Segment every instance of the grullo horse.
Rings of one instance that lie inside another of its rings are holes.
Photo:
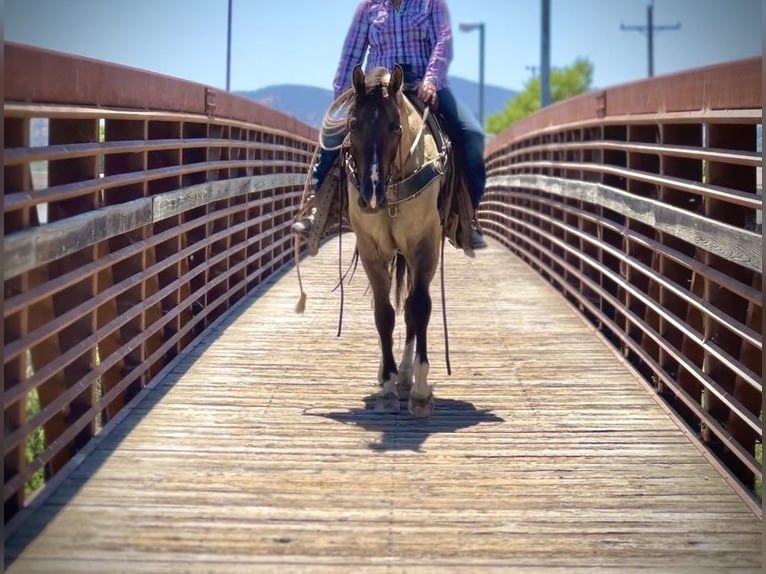
[[[399,400],[407,398],[410,413],[418,418],[431,416],[434,406],[433,392],[428,380],[427,333],[432,307],[429,289],[439,262],[442,225],[438,208],[438,200],[444,177],[445,158],[421,115],[404,94],[402,69],[397,65],[391,73],[384,68],[373,68],[365,75],[358,65],[353,72],[354,99],[349,112],[345,159],[350,225],[355,234],[358,253],[373,292],[375,321],[380,340],[381,354],[378,376],[380,388],[375,407],[378,412],[399,412]],[[404,293],[405,345],[398,368],[393,353],[393,335],[396,313],[391,301],[391,286],[395,282],[397,307]]]

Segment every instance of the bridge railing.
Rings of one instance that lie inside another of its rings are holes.
[[[57,472],[158,373],[208,325],[291,258],[290,222],[301,197],[317,134],[314,129],[249,100],[197,84],[101,62],[7,43],[5,47],[4,344],[4,500],[6,521],[22,507],[27,497]]]
[[[710,450],[754,499],[761,480],[762,310],[762,197],[760,188],[761,62],[759,57],[591,92],[550,106],[508,128],[488,143],[487,162],[489,181],[480,212],[486,230],[533,266],[570,300],[572,304],[614,344]]]

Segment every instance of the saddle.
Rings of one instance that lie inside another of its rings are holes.
[[[475,256],[470,241],[470,225],[474,218],[474,211],[465,179],[457,168],[459,163],[452,152],[451,142],[441,124],[440,115],[436,112],[428,115],[427,125],[436,142],[437,148],[444,154],[446,179],[440,191],[438,205],[444,237],[455,247],[462,250],[470,257]],[[348,216],[348,200],[342,154],[339,154],[313,198],[295,218],[303,217],[314,210],[314,223],[308,235],[308,253],[315,256],[322,240],[326,237],[351,228]],[[320,132],[320,145],[327,150],[336,150],[342,148],[346,135],[346,122],[354,91],[346,91],[333,102],[325,115]],[[415,95],[415,91],[405,88],[404,94],[423,117],[426,105]]]

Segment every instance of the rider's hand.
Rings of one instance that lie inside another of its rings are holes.
[[[419,99],[435,108],[438,103],[437,91],[435,86],[432,82],[424,80],[418,87],[417,96],[418,94]]]

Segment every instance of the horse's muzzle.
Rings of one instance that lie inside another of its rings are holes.
[[[387,203],[386,188],[384,180],[380,179],[373,183],[372,178],[368,177],[363,181],[358,198],[358,205],[361,211],[368,213],[374,213],[385,207]]]

